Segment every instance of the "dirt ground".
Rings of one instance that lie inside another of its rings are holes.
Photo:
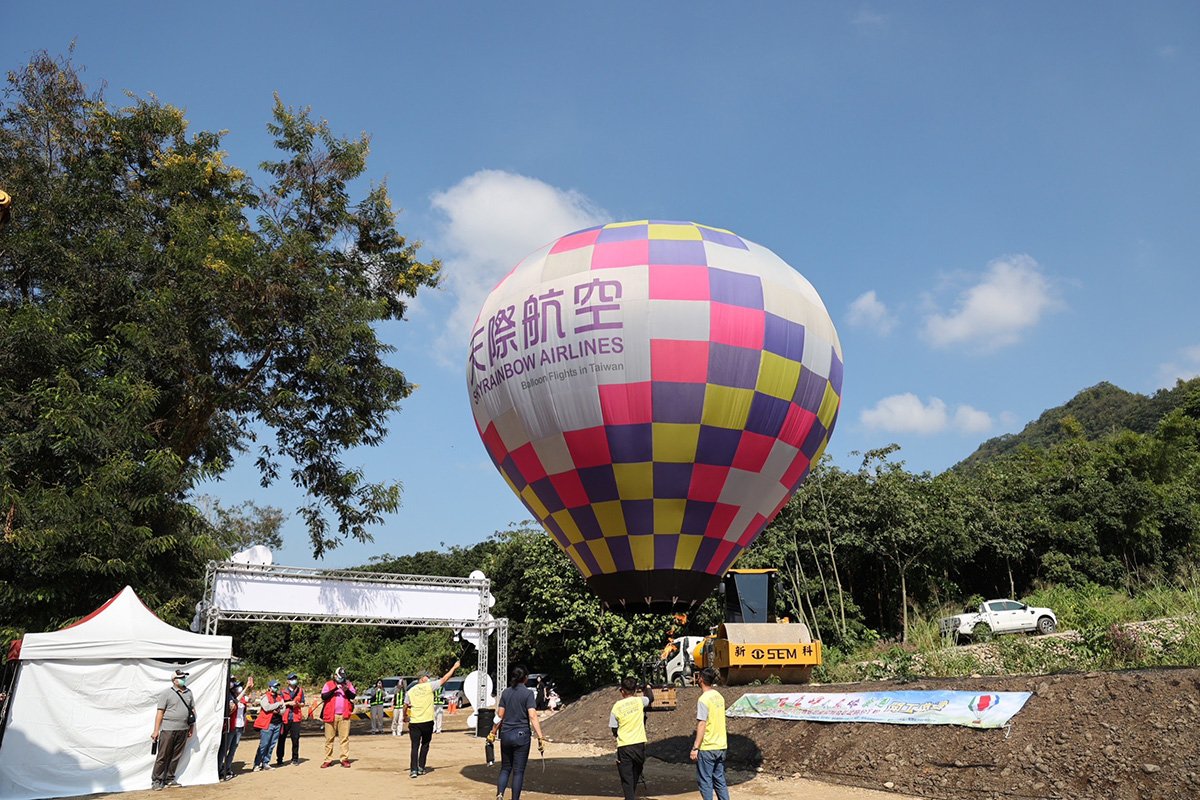
[[[1112,798],[1116,800],[1181,800],[1200,796],[1200,669],[1182,668],[1121,672],[936,680],[800,687],[768,686],[721,689],[729,704],[743,692],[832,691],[871,691],[939,689],[970,691],[1029,691],[1035,693],[1007,729],[979,730],[953,726],[901,726],[872,723],[825,723],[729,718],[730,762],[744,769],[762,768],[761,776],[813,779],[946,800],[1026,798]],[[544,731],[551,739],[595,745],[608,742],[607,717],[617,690],[609,689],[584,697],[547,722]],[[682,689],[677,710],[650,714],[650,755],[669,764],[682,764],[687,758],[698,689]]]
[[[444,733],[434,736],[427,764],[432,771],[416,780],[408,777],[409,738],[370,734],[367,721],[355,721],[352,728],[350,769],[335,766],[322,770],[323,736],[312,722],[301,738],[301,765],[279,767],[269,772],[247,773],[258,740],[242,741],[234,763],[238,776],[229,782],[177,789],[121,793],[120,800],[261,800],[265,798],[336,797],[340,800],[442,800],[495,799],[499,765],[489,767],[484,763],[483,742],[466,731],[466,712],[448,718]],[[522,797],[531,800],[605,800],[622,797],[611,747],[553,742],[547,745],[544,768],[535,751],[529,765]],[[785,780],[748,770],[729,774],[733,797],[778,800],[893,800],[897,795],[831,785],[811,780]],[[693,766],[648,760],[645,786],[638,797],[673,800],[698,798]]]

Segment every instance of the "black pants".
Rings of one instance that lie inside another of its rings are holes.
[[[425,769],[426,761],[433,733],[433,720],[425,722],[410,723],[409,732],[411,745],[410,764],[410,770]]]
[[[188,739],[188,730],[160,730],[158,744],[158,750],[152,774],[152,782],[162,784],[175,780],[177,767]]]
[[[637,784],[641,780],[645,761],[645,743],[640,743],[617,747],[617,767],[621,782],[622,789],[626,800],[635,800]]]
[[[284,723],[282,725],[276,750],[276,763],[282,763],[284,754],[286,741],[290,736],[292,743],[292,761],[298,761],[299,757],[300,721],[298,719],[290,722]]]

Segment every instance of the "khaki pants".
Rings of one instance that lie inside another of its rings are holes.
[[[398,703],[393,709],[393,714],[391,722],[391,728],[393,736],[402,736],[404,727],[404,707]]]
[[[324,761],[329,762],[333,761],[334,738],[340,739],[340,760],[349,760],[350,719],[338,716],[334,722],[324,722],[325,752]]]

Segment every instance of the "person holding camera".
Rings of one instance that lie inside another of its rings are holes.
[[[194,697],[186,685],[189,673],[175,669],[172,678],[172,685],[159,695],[155,720],[151,737],[156,758],[152,774],[152,790],[162,790],[164,786],[177,787],[182,785],[176,780],[176,770],[187,741],[193,734],[196,719]]]
[[[218,765],[218,770],[221,780],[226,781],[233,779],[232,763],[244,731],[246,719],[246,709],[250,701],[249,696],[254,684],[253,676],[249,676],[244,686],[241,681],[235,678],[229,694],[229,701],[234,705],[228,725],[228,741],[223,759],[219,758]]]
[[[292,672],[287,678],[287,686],[283,688],[281,695],[284,705],[282,716],[282,725],[276,751],[276,767],[283,767],[283,759],[285,752],[285,746],[290,736],[292,757],[290,763],[294,765],[300,765],[299,752],[300,728],[303,717],[303,708],[305,701],[304,690],[300,687],[297,673]]]
[[[321,698],[324,704],[322,714],[325,739],[325,756],[321,768],[330,767],[333,763],[333,752],[335,738],[340,742],[340,763],[342,767],[350,768],[349,751],[350,723],[353,712],[353,701],[356,696],[356,689],[348,679],[344,668],[339,666],[321,690]]]

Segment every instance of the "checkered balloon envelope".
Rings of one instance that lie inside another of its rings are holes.
[[[589,588],[613,609],[633,611],[687,608],[709,596],[734,560],[793,495],[825,448],[839,412],[843,371],[841,346],[828,313],[812,284],[771,251],[726,230],[687,222],[644,220],[609,224],[566,235],[522,260],[488,296],[473,327],[466,367],[470,400],[478,431],[501,476],[583,574]]]

